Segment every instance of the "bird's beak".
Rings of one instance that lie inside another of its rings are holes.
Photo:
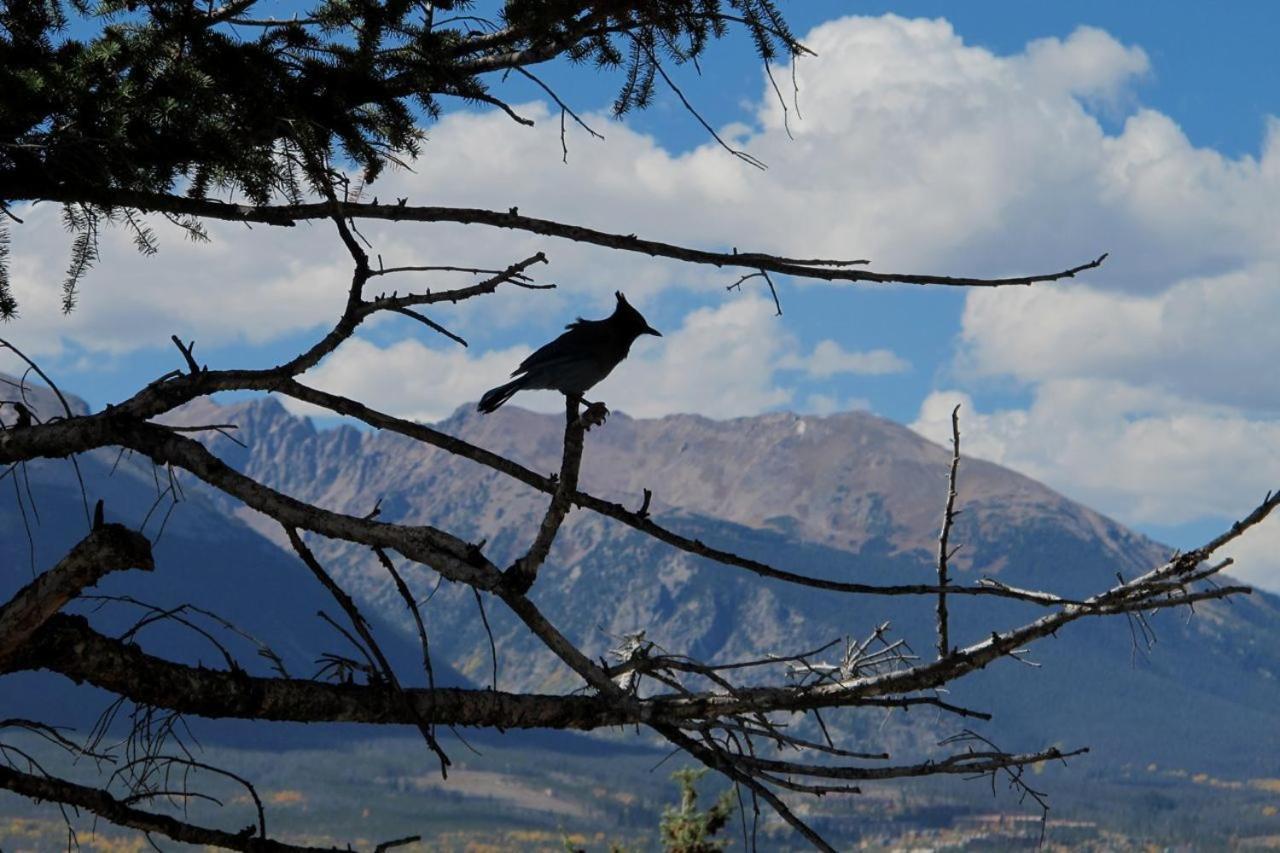
[[[646,324],[645,328],[642,333],[662,337],[661,333]]]

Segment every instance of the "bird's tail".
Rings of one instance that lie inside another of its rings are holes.
[[[505,403],[518,391],[523,387],[524,376],[489,390],[484,394],[477,405],[477,409],[483,413],[492,413]]]

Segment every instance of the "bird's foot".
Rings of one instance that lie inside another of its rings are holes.
[[[536,574],[524,570],[523,561],[518,561],[502,572],[501,586],[506,590],[517,595],[522,596],[528,592],[536,578]]]
[[[588,431],[594,426],[600,426],[604,424],[609,413],[609,410],[603,402],[589,402],[582,400],[586,404],[586,408],[580,416],[580,420],[584,427]]]

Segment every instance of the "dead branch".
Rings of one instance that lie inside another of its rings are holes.
[[[179,350],[187,364],[189,373],[194,374],[201,372],[203,368],[197,363],[194,357],[193,352],[195,344],[194,340],[189,344],[184,344],[177,334],[173,334],[170,339]]]
[[[589,427],[580,413],[580,398],[566,396],[565,427],[561,468],[551,500],[540,526],[537,536],[526,553],[512,564],[505,573],[507,583],[512,584],[522,592],[527,591],[536,578],[538,570],[547,557],[556,535],[571,506],[571,497],[576,490],[584,447],[585,434]]]
[[[355,722],[382,725],[413,725],[417,718],[438,726],[594,729],[637,721],[594,697],[506,693],[488,689],[439,688],[403,688],[412,705],[412,711],[381,685],[337,684],[307,679],[251,676],[242,671],[191,667],[154,657],[135,646],[95,632],[83,617],[58,614],[50,619],[0,672],[39,669],[57,672],[76,682],[87,682],[143,705],[160,705],[182,713],[212,718],[236,718],[302,722]]]
[[[948,615],[945,589],[948,585],[949,536],[956,513],[954,507],[957,495],[956,478],[960,455],[959,412],[960,405],[956,404],[951,416],[953,451],[948,476],[948,488],[943,520],[940,533],[937,558],[938,584],[943,590],[938,593],[937,606],[937,629],[938,637],[937,646],[939,659],[946,656],[950,648],[948,633]]]
[[[602,403],[580,413],[580,399],[567,399],[560,472],[550,478],[430,427],[386,415],[354,400],[309,388],[296,379],[350,338],[367,318],[384,311],[406,315],[465,345],[465,341],[415,308],[491,294],[503,284],[539,288],[526,271],[547,259],[540,252],[501,270],[427,266],[375,268],[356,222],[371,219],[459,222],[501,227],[696,263],[747,269],[767,282],[781,313],[772,273],[827,280],[979,286],[1049,282],[1097,267],[1106,257],[1059,273],[1002,280],[875,273],[858,267],[861,262],[710,252],[495,211],[364,204],[326,163],[297,160],[326,202],[256,207],[160,196],[162,213],[280,224],[329,218],[354,263],[345,306],[335,325],[314,345],[286,363],[264,370],[211,371],[195,362],[191,346],[174,337],[189,370],[166,375],[120,404],[97,414],[61,418],[0,431],[0,466],[108,447],[144,454],[170,474],[167,489],[156,475],[157,503],[180,495],[176,471],[188,473],[281,525],[299,558],[345,612],[350,629],[322,614],[358,652],[322,657],[320,676],[336,676],[339,682],[248,675],[220,643],[227,670],[185,667],[147,654],[129,640],[158,618],[190,623],[182,608],[154,609],[114,641],[58,610],[106,571],[122,568],[110,553],[72,554],[0,609],[0,673],[42,668],[107,689],[120,697],[104,714],[91,739],[99,742],[127,699],[135,703],[123,772],[134,787],[129,799],[12,767],[0,785],[32,797],[41,783],[54,801],[85,807],[117,823],[166,833],[179,840],[249,850],[287,849],[266,840],[265,820],[236,836],[135,810],[133,803],[156,796],[204,797],[164,775],[174,766],[194,768],[194,759],[163,755],[163,744],[181,742],[181,715],[416,725],[445,772],[449,760],[434,737],[436,725],[534,726],[583,729],[641,724],[765,802],[818,849],[832,849],[776,792],[856,793],[849,781],[949,774],[1007,775],[1011,784],[1046,808],[1044,797],[1025,783],[1023,768],[1083,752],[1006,753],[970,731],[943,745],[962,743],[968,750],[931,761],[865,766],[860,761],[888,761],[888,753],[860,752],[837,746],[818,712],[824,708],[933,708],[962,717],[988,719],[990,714],[941,699],[942,688],[1000,659],[1020,660],[1028,644],[1084,617],[1125,615],[1147,631],[1146,613],[1249,592],[1241,586],[1199,587],[1229,563],[1210,561],[1218,549],[1267,516],[1280,501],[1274,494],[1228,532],[1134,579],[1078,600],[989,580],[957,586],[948,575],[960,448],[957,410],[952,413],[953,448],[934,584],[855,584],[812,577],[708,546],[668,530],[650,518],[651,491],[636,512],[577,490],[587,429],[602,421]],[[748,660],[709,663],[663,649],[637,631],[616,653],[613,667],[589,657],[527,595],[573,505],[592,510],[683,551],[770,579],[847,594],[937,596],[938,659],[925,662],[883,622],[867,633],[809,651],[781,650]],[[200,397],[228,390],[278,392],[480,463],[551,497],[529,549],[503,572],[483,553],[484,546],[429,525],[391,523],[330,511],[283,494],[233,469],[184,432],[150,420]],[[493,688],[484,691],[436,688],[425,620],[391,552],[468,587],[478,602],[493,658]],[[428,687],[404,688],[355,601],[307,546],[301,531],[372,549],[416,623]],[[576,693],[550,696],[498,692],[498,651],[485,610],[485,593],[499,599],[528,632],[582,680]],[[960,649],[949,644],[948,595],[1004,597],[1045,608],[1042,617]],[[435,271],[487,276],[469,286],[434,292],[366,295],[368,280],[387,273]],[[792,733],[786,714],[813,712],[826,744]],[[818,761],[790,760],[768,751],[816,754]],[[99,511],[94,535],[109,535]],[[671,82],[653,55],[654,73]]]
[[[423,660],[423,668],[426,675],[429,689],[435,689],[434,673],[430,653],[430,643],[421,610],[404,580],[392,561],[383,550],[375,548],[374,552],[380,563],[392,578],[398,593],[404,602],[414,621],[419,637]]]
[[[255,827],[236,833],[206,827],[135,808],[104,790],[88,787],[52,776],[20,772],[9,767],[0,766],[0,788],[40,801],[49,801],[81,808],[106,819],[115,824],[149,833],[158,833],[178,841],[253,853],[340,853],[339,848],[317,848],[292,845],[257,836]]]
[[[531,217],[514,213],[473,208],[324,202],[289,205],[247,205],[153,193],[114,191],[93,203],[111,203],[151,211],[160,211],[221,220],[291,226],[299,222],[333,218],[334,214],[351,219],[403,222],[446,222],[481,225],[522,231],[651,256],[710,266],[768,270],[773,273],[817,280],[975,287],[1039,284],[1061,280],[1101,266],[1108,255],[1057,272],[991,279],[910,273],[883,273],[817,264],[764,253],[730,253],[702,250],[626,235],[609,233],[582,226]]]
[[[352,598],[329,575],[303,541],[295,528],[286,527],[285,531],[293,548],[299,557],[321,584],[340,605],[363,642],[363,646],[373,655],[382,679],[411,716],[429,748],[438,758],[442,777],[447,778],[450,760],[436,739],[432,725],[416,714],[416,707],[406,694],[389,662],[373,634],[367,621]]]
[[[118,524],[106,524],[96,529],[77,545],[55,566],[18,591],[7,603],[0,607],[0,667],[23,646],[27,639],[68,602],[109,572],[136,568],[149,571],[154,568],[150,543],[141,535]]]

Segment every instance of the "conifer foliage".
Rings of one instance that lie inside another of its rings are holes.
[[[64,309],[74,307],[76,285],[95,260],[98,228],[106,221],[130,228],[141,251],[155,250],[150,232],[137,214],[154,195],[242,198],[253,204],[303,199],[314,180],[314,165],[334,163],[374,181],[388,164],[422,156],[423,128],[452,102],[505,105],[491,89],[503,74],[559,57],[619,73],[620,88],[614,107],[618,115],[649,105],[662,65],[697,61],[710,43],[734,26],[746,28],[765,61],[801,50],[771,0],[508,0],[491,18],[465,0],[320,0],[297,3],[297,13],[275,18],[286,4],[255,0],[0,0],[0,204],[48,199],[66,204],[65,222],[75,236],[64,287]],[[0,316],[16,312],[0,254]],[[197,240],[203,235],[195,218],[178,219]]]
[[[727,824],[734,811],[732,789],[725,790],[712,805],[710,809],[704,811],[698,810],[698,799],[697,782],[708,773],[707,769],[684,768],[672,774],[680,789],[681,805],[665,809],[660,826],[663,848],[668,853],[718,853],[728,847],[728,840],[714,838]]]

